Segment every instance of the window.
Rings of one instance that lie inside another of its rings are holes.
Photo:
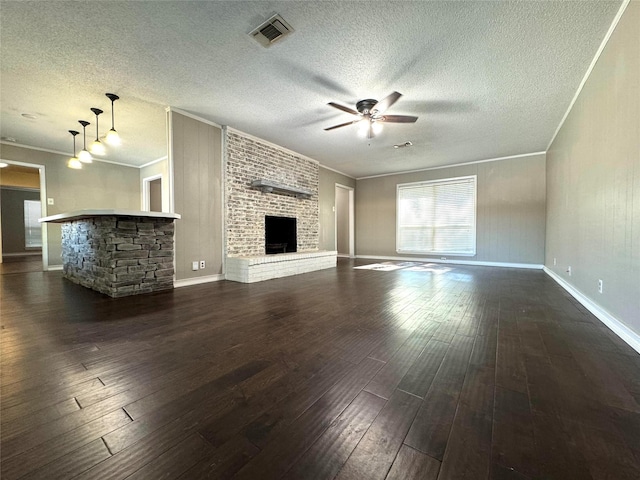
[[[397,185],[397,253],[464,255],[476,255],[476,175],[442,180]]]
[[[32,200],[24,200],[24,214],[25,236],[25,248],[42,248],[42,228],[38,220],[41,216],[41,202]]]

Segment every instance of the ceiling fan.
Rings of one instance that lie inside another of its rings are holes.
[[[357,119],[330,127],[323,129],[328,131],[361,122],[365,121],[366,134],[369,139],[373,138],[381,129],[383,122],[392,123],[415,123],[419,117],[402,115],[384,115],[384,112],[396,102],[402,95],[395,91],[380,101],[373,99],[367,99],[361,100],[356,103],[356,110],[341,105],[330,101],[328,105],[350,114],[358,117]]]

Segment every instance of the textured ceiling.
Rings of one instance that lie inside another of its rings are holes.
[[[78,128],[77,119],[89,119],[88,140],[95,132],[90,107],[102,107],[101,134],[108,129],[110,105],[103,93],[112,91],[122,97],[116,104],[116,127],[125,141],[121,149],[110,151],[107,159],[138,166],[166,155],[164,106],[182,109],[222,125],[227,125],[309,156],[324,165],[357,177],[514,155],[545,150],[622,2],[618,1],[544,2],[315,1],[141,2],[1,2],[1,135],[24,145],[70,152],[72,140],[66,130]],[[325,133],[324,128],[353,118],[326,105],[330,100],[354,108],[355,102],[364,98],[380,99],[395,90],[405,94],[387,113],[420,116],[416,124],[386,124],[383,133],[370,141],[359,137],[355,125]],[[294,27],[294,33],[266,50],[246,34],[276,12]],[[411,148],[393,149],[393,144],[412,141]],[[37,119],[23,118],[20,113],[36,113]]]

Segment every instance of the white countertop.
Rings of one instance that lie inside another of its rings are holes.
[[[181,214],[165,212],[138,211],[114,209],[86,209],[75,211],[62,213],[45,217],[38,220],[39,222],[62,223],[69,221],[100,216],[130,216],[141,217],[160,218],[181,219]]]

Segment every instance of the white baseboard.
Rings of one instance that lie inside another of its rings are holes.
[[[640,335],[632,330],[623,323],[590,299],[550,269],[545,266],[542,270],[547,274],[587,309],[626,343],[640,354]]]
[[[183,287],[207,283],[224,280],[224,275],[220,274],[215,275],[205,276],[179,280],[174,280],[174,288],[178,288]]]
[[[5,257],[12,257],[33,256],[42,256],[42,252],[41,250],[33,252],[31,251],[20,252],[18,253],[3,253],[2,256]]]
[[[47,267],[47,271],[61,271],[63,270],[63,266],[61,265],[50,265]]]
[[[538,270],[543,269],[543,264],[537,264],[514,263],[496,262],[492,262],[468,260],[446,260],[430,258],[425,258],[401,256],[383,256],[361,255],[357,255],[356,258],[361,259],[388,260],[409,261],[450,264],[480,266],[486,266],[512,268],[534,269]]]

